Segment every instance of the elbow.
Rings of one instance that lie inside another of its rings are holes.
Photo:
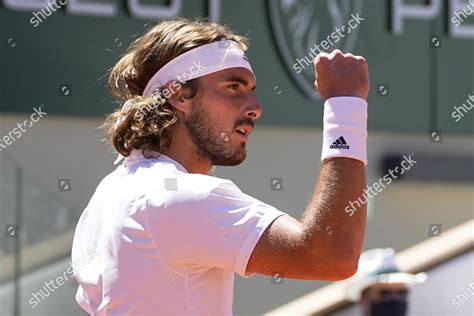
[[[308,280],[331,281],[339,281],[350,278],[352,276],[357,272],[358,268],[358,258],[348,259],[347,257],[343,258],[336,258],[328,256],[324,257],[320,257],[312,260],[313,264],[309,264],[309,269],[308,267],[309,274],[304,276],[304,279]],[[318,264],[314,264],[315,261]]]
[[[357,259],[354,263],[354,261],[348,262],[347,261],[339,263],[336,267],[333,277],[334,277],[334,281],[339,281],[350,278],[351,277],[357,272],[358,268],[358,264]]]
[[[336,247],[334,244],[329,244],[325,247],[321,247],[321,243],[318,247],[311,247],[310,257],[311,259],[307,262],[312,262],[313,272],[312,279],[316,280],[331,281],[340,281],[352,277],[358,270],[359,257],[361,253],[360,249],[353,244],[347,245],[339,243]]]
[[[328,281],[339,281],[350,278],[357,272],[358,268],[358,256],[339,256],[341,257],[334,258],[329,266],[332,268],[328,272]]]
[[[342,280],[347,279],[353,276],[358,270],[359,259],[361,254],[361,250],[357,243],[351,243],[353,244],[338,247],[339,251],[333,252],[332,261],[334,267],[334,277],[338,280]]]

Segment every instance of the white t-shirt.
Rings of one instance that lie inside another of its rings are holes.
[[[247,263],[257,242],[268,226],[278,217],[287,214],[244,193],[231,181],[206,175],[188,173],[182,165],[165,155],[150,159],[145,158],[139,150],[134,150],[124,163],[102,180],[80,218],[76,228],[72,250],[72,260],[75,276],[79,284],[76,300],[84,310],[93,315],[232,315],[234,271],[245,278],[254,276],[245,274]]]

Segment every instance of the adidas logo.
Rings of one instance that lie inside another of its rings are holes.
[[[330,147],[330,149],[349,149],[350,147],[346,142],[342,135],[335,141],[335,143],[334,141]]]
[[[244,53],[242,57],[244,60],[248,62],[249,60],[245,53]]]

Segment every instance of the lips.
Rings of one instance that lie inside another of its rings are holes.
[[[248,136],[252,130],[253,129],[252,126],[248,125],[244,125],[236,128],[236,132],[244,136]]]

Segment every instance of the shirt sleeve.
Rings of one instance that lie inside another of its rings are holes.
[[[157,199],[151,200],[146,210],[151,234],[161,254],[170,265],[190,264],[227,269],[231,269],[244,278],[251,278],[255,273],[249,275],[245,274],[248,261],[259,239],[270,224],[278,217],[287,214],[242,192],[232,181],[209,177],[220,180],[210,181],[191,181],[178,178],[178,184],[179,190]]]

